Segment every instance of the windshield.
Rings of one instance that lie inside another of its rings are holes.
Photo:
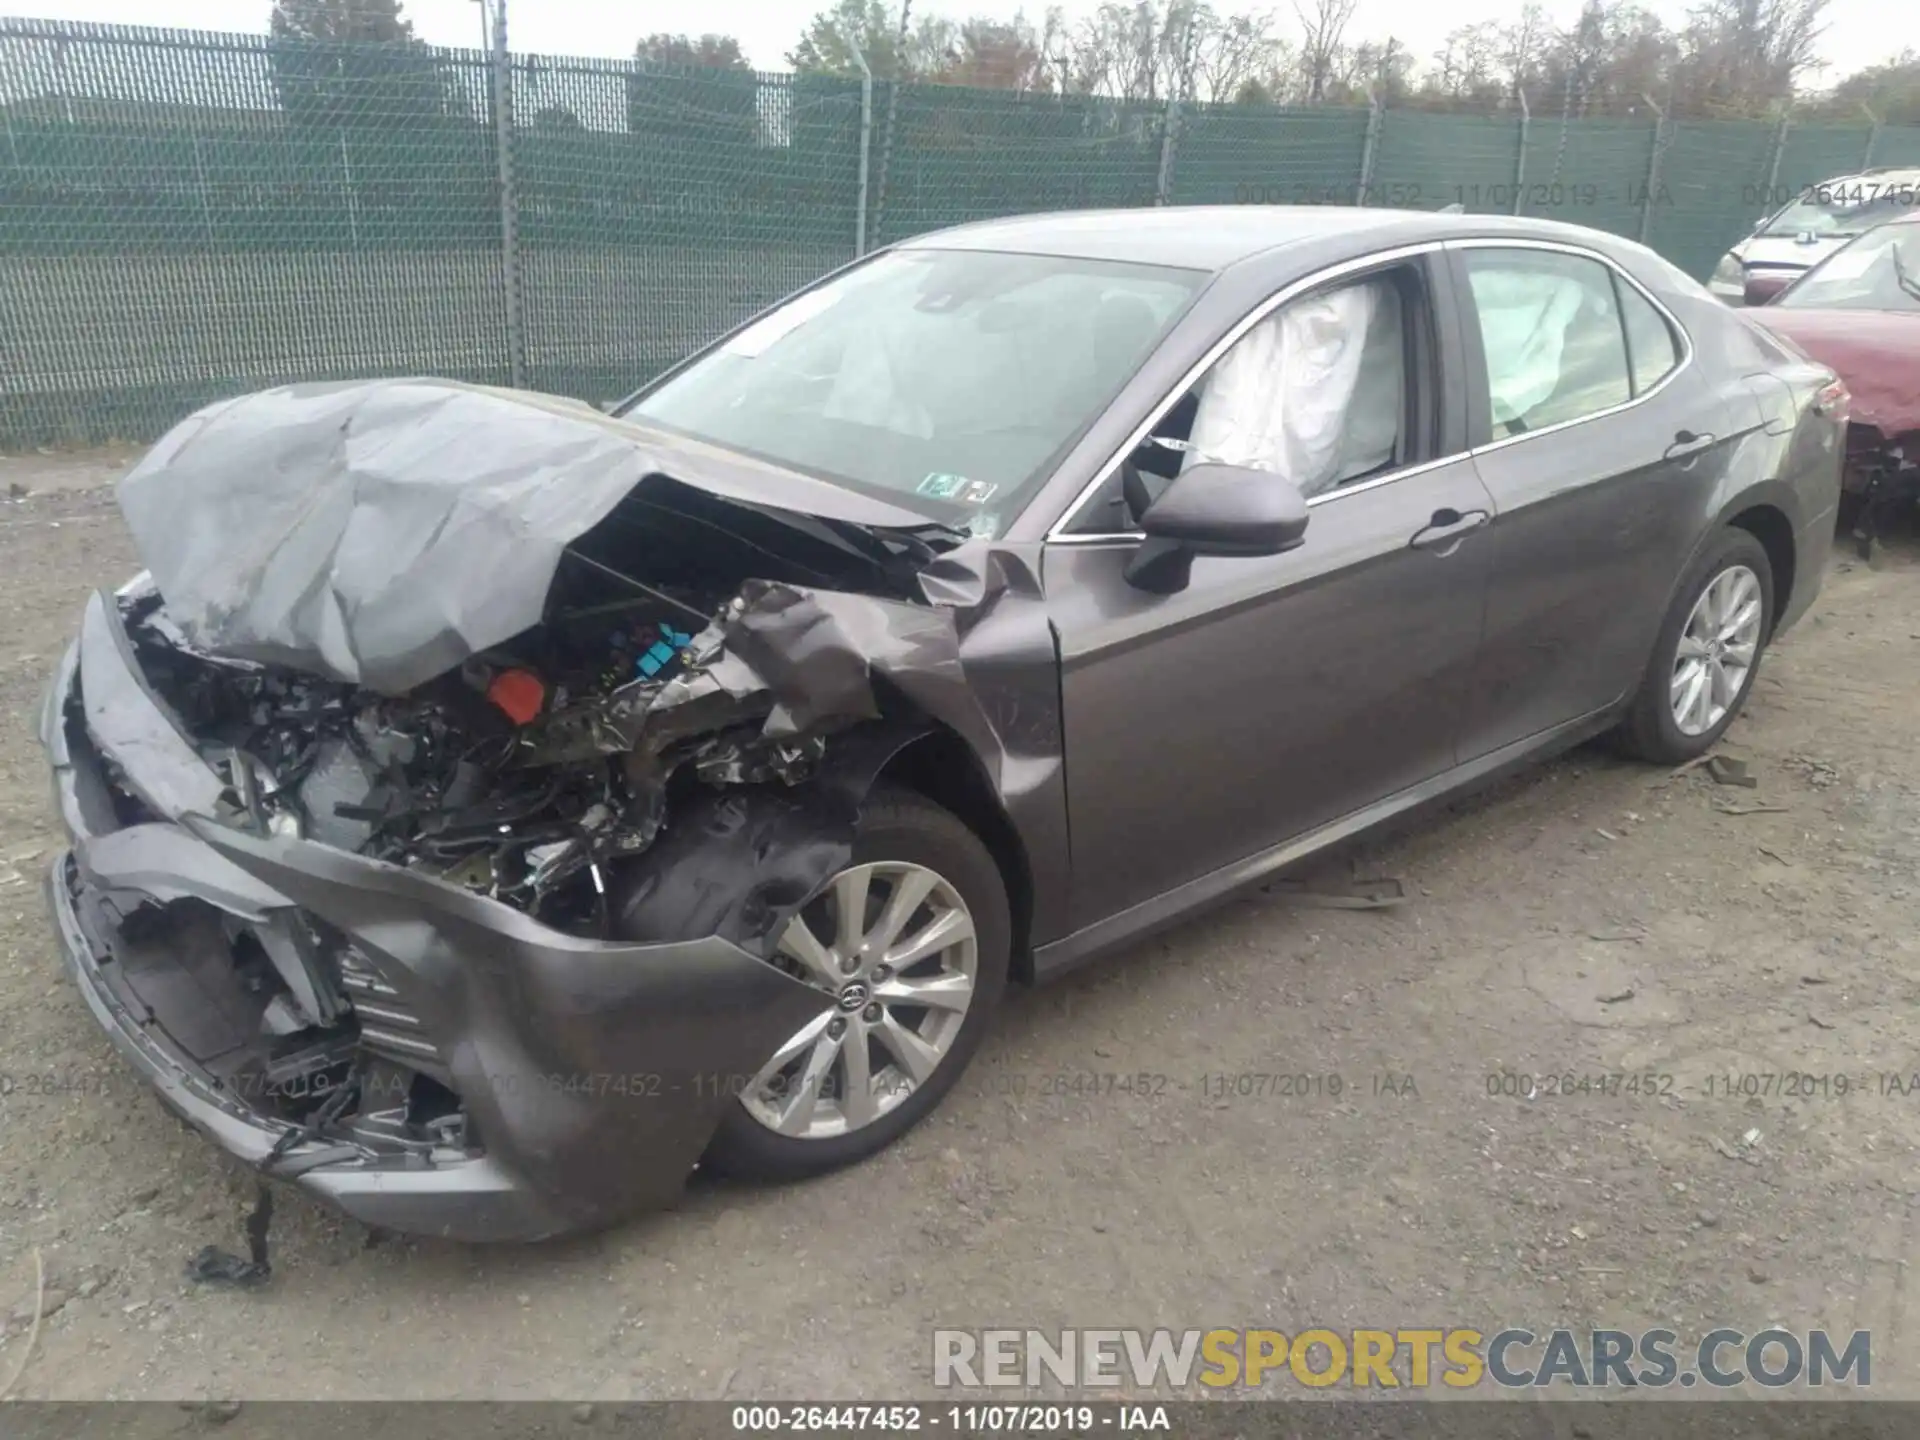
[[[647,394],[627,413],[632,417],[891,497],[917,495],[963,507],[975,533],[992,534],[1133,373],[1206,278],[1205,272],[1072,258],[931,249],[889,252],[790,300]]]
[[[1786,308],[1834,308],[1920,311],[1920,223],[1887,224],[1850,242],[1807,273],[1772,302]]]
[[[1912,179],[1902,182],[1860,180],[1812,187],[1763,226],[1759,233],[1771,237],[1793,237],[1808,235],[1823,239],[1858,235],[1899,213],[1920,206],[1920,190]]]

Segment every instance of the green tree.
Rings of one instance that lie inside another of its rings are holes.
[[[662,65],[745,72],[751,69],[736,38],[729,35],[707,33],[696,37],[662,32],[643,37],[636,46],[634,59],[644,65]]]
[[[797,45],[787,56],[789,64],[799,73],[857,76],[861,73],[854,51],[856,43],[876,79],[910,78],[914,67],[903,64],[899,12],[881,0],[837,0],[830,8],[815,15],[807,24]]]
[[[282,109],[297,123],[323,125],[393,125],[470,114],[470,109],[445,72],[436,53],[416,37],[397,0],[274,0],[270,21],[270,66]]]
[[[759,81],[735,37],[709,33],[696,38],[683,34],[656,33],[641,39],[636,46],[633,68],[627,78],[628,129],[634,134],[700,136],[741,146],[756,143],[759,132]]]
[[[968,19],[954,26],[951,41],[935,54],[928,54],[930,34],[916,30],[915,60],[926,59],[934,62],[925,77],[936,82],[972,87],[1020,91],[1049,91],[1053,83],[1042,55],[1040,37],[1022,16],[1006,23],[979,18]]]
[[[1865,68],[1840,80],[1829,92],[1815,100],[1810,113],[1839,123],[1856,124],[1864,122],[1863,107],[1885,124],[1920,125],[1920,52],[1909,49],[1902,51],[1894,60]]]

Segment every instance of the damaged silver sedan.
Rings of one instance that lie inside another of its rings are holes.
[[[1637,245],[1547,222],[1373,211],[1215,210],[1033,217],[932,235],[850,266],[760,316],[605,414],[571,401],[421,379],[293,386],[212,405],[170,431],[119,485],[145,573],[89,602],[41,718],[70,849],[52,868],[49,896],[68,962],[98,1020],[173,1109],[233,1153],[379,1227],[467,1239],[529,1239],[597,1226],[671,1199],[695,1166],[766,1179],[812,1175],[877,1152],[937,1105],[978,1047],[1005,990],[1110,950],[1329,844],[1604,729],[1666,763],[1705,750],[1739,711],[1769,640],[1808,607],[1831,539],[1845,398],[1829,371],[1770,351],[1702,289]]]

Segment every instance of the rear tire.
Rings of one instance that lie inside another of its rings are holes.
[[[837,1032],[801,1030],[769,1063],[791,1050],[793,1058],[774,1075],[765,1070],[727,1110],[705,1156],[705,1168],[735,1178],[780,1182],[817,1175],[860,1161],[891,1144],[938,1105],[970,1063],[1004,995],[1011,953],[1011,914],[999,866],[979,838],[951,813],[909,790],[876,790],[863,811],[849,863],[796,917],[818,944],[783,940],[778,961],[821,990],[821,1010],[808,1027],[837,1027]],[[869,954],[843,942],[838,913],[844,884],[859,889],[863,936],[878,936]],[[936,924],[971,934],[896,970],[886,967],[882,953],[899,956]],[[902,887],[927,884],[935,882],[900,920],[891,943],[883,943],[889,903]],[[903,998],[932,984],[950,992],[943,1006],[921,1006]],[[952,1014],[961,975],[971,965],[971,985],[963,1014]],[[857,1070],[847,1069],[856,1042],[862,1058]],[[811,1101],[804,1092],[810,1073],[818,1074]],[[928,1066],[920,1077],[908,1074],[916,1062]]]
[[[1678,764],[1697,757],[1716,744],[1742,708],[1752,688],[1772,630],[1774,592],[1771,566],[1761,542],[1746,530],[1729,528],[1701,555],[1687,575],[1660,630],[1646,673],[1618,733],[1622,749],[1635,757],[1660,764]],[[1749,645],[1738,644],[1750,606],[1757,606]],[[1747,661],[1735,677],[1736,663],[1743,655]]]

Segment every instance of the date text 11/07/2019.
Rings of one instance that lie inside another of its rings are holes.
[[[950,1430],[956,1433],[986,1433],[1086,1434],[1105,1429],[1120,1431],[1169,1431],[1172,1427],[1166,1406],[1153,1404],[1074,1405],[1054,1403],[923,1405],[915,1404],[778,1404],[733,1406],[731,1428],[738,1433],[785,1433],[795,1431],[886,1431]]]
[[[1487,1097],[1528,1099],[1589,1098],[1663,1099],[1668,1097],[1745,1100],[1752,1099],[1920,1098],[1920,1072],[1862,1071],[1799,1071],[1715,1072],[1685,1080],[1661,1071],[1536,1073],[1501,1070],[1483,1077]]]

